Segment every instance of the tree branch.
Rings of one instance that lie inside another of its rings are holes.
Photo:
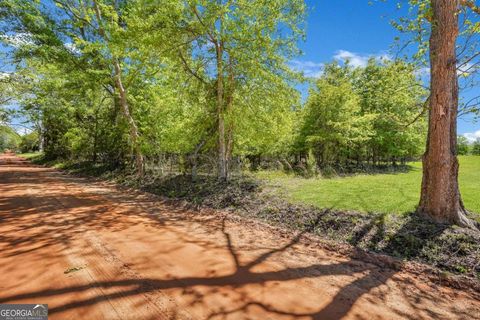
[[[467,7],[473,11],[474,12],[478,14],[480,14],[480,7],[476,5],[474,1],[470,0],[460,0],[460,5],[466,7]]]
[[[201,82],[207,85],[208,85],[208,82],[196,72],[192,69],[190,67],[188,63],[182,54],[180,50],[178,52],[180,58],[183,63],[185,70],[189,72],[190,74],[196,78]]]
[[[414,123],[421,117],[423,116],[428,109],[430,101],[431,95],[430,95],[423,104],[421,112],[413,119],[414,120],[410,122],[404,127],[408,127]]]

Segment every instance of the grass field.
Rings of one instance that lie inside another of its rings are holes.
[[[275,172],[259,172],[257,176],[267,180],[271,185],[279,187],[285,191],[288,198],[292,201],[314,205],[323,208],[330,208],[366,212],[397,213],[404,213],[413,211],[418,203],[421,180],[421,162],[410,163],[411,170],[405,173],[367,175],[363,174],[348,177],[324,178],[316,178],[306,179]],[[480,213],[480,156],[460,156],[460,186],[463,199],[468,210]]]

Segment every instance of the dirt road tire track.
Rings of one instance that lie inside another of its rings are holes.
[[[254,226],[222,218],[218,215],[197,215],[140,193],[126,193],[102,183],[95,183],[64,175],[54,170],[34,165],[12,155],[1,155],[0,160],[0,303],[49,303],[50,319],[363,319],[480,319],[480,302],[469,293],[433,284],[406,273],[390,270],[317,248],[309,247],[294,237],[284,237],[259,224]]]

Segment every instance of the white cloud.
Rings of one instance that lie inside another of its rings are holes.
[[[27,33],[15,33],[17,34],[9,35],[1,35],[0,38],[2,41],[8,45],[12,46],[16,48],[27,45],[33,45],[34,43],[31,37],[31,34]]]
[[[367,64],[369,59],[373,58],[379,61],[391,60],[391,57],[387,54],[383,53],[375,54],[360,54],[352,52],[345,50],[339,50],[334,56],[333,58],[338,61],[345,63],[345,62],[349,61],[349,64],[355,68],[361,67],[365,67]]]
[[[311,61],[291,60],[290,63],[291,68],[295,70],[303,73],[306,77],[313,78],[317,78],[321,76],[323,72],[323,67],[324,65],[325,64]]]
[[[77,46],[73,43],[67,42],[69,43],[64,43],[64,47],[69,51],[74,54],[79,54],[82,52],[76,47]]]
[[[475,131],[477,132],[469,133],[464,133],[463,136],[466,137],[469,142],[474,142],[478,139],[480,139],[480,130]]]
[[[422,67],[415,70],[415,75],[423,78],[426,77],[428,77],[430,74],[430,68],[428,67]]]

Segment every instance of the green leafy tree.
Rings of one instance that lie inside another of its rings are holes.
[[[0,151],[3,151],[2,152],[6,150],[15,151],[17,150],[20,143],[21,139],[18,133],[10,127],[6,126],[0,126]]]
[[[304,110],[304,121],[301,133],[302,144],[308,149],[312,149],[317,160],[317,164],[321,167],[337,165],[341,162],[354,157],[360,146],[368,141],[372,133],[372,115],[362,113],[359,96],[355,91],[352,84],[353,70],[349,67],[341,67],[336,64],[326,65],[323,76],[317,81],[313,90],[311,90]]]
[[[21,137],[21,141],[19,145],[19,148],[22,153],[32,152],[37,151],[39,151],[39,137],[37,131],[33,131],[29,133],[22,136]]]
[[[217,139],[218,179],[227,181],[229,170],[229,162],[233,153],[234,135],[238,120],[233,116],[238,108],[237,91],[253,79],[278,83],[288,76],[287,59],[297,53],[296,41],[303,33],[303,26],[305,6],[304,2],[299,0],[261,1],[246,1],[191,0],[185,3],[183,29],[196,38],[187,56],[185,52],[179,51],[185,70],[207,87],[208,98],[212,103]],[[241,98],[246,100],[249,92],[243,91]]]
[[[422,99],[427,92],[415,75],[415,67],[400,60],[394,61],[385,60],[379,62],[374,59],[370,59],[366,67],[357,71],[355,82],[355,90],[361,98],[362,113],[374,115],[372,124],[374,133],[368,143],[371,152],[370,156],[375,164],[379,160],[386,161],[418,156],[423,151],[422,142],[425,136],[425,123],[424,118],[416,118],[423,106]]]
[[[376,61],[372,59],[365,68],[352,68],[348,63],[341,67],[335,63],[326,65],[323,75],[316,81],[314,88],[310,93],[303,114],[303,123],[295,147],[306,155],[310,149],[315,156],[317,164],[321,167],[332,167],[342,168],[348,166],[358,167],[371,160],[375,165],[380,161],[395,161],[418,157],[422,150],[422,144],[425,134],[425,119],[415,119],[422,108],[422,98],[425,92],[415,74],[415,67],[402,61]]]
[[[474,155],[478,155],[476,156],[480,155],[480,139],[477,139],[473,144],[471,150],[471,154]]]
[[[463,136],[458,136],[457,139],[457,154],[460,155],[468,155],[470,151],[470,146],[469,142],[467,138]]]

